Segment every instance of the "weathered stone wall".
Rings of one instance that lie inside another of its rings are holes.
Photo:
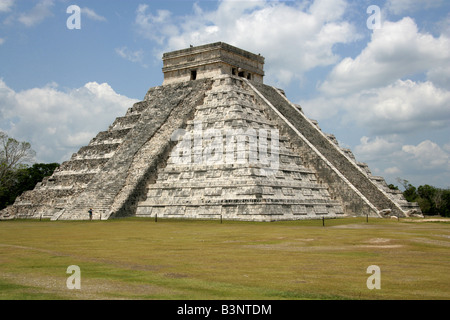
[[[136,154],[130,167],[128,173],[124,186],[116,197],[111,207],[111,212],[114,217],[133,215],[135,214],[138,202],[144,198],[147,191],[146,184],[150,181],[155,181],[157,177],[157,170],[165,165],[170,152],[176,143],[171,140],[171,136],[175,130],[185,128],[190,120],[192,119],[197,106],[202,104],[205,97],[205,93],[211,86],[213,80],[199,80],[176,85],[172,93],[174,96],[172,101],[170,101],[170,95],[165,94],[162,102],[156,107],[166,109],[170,112],[162,124],[151,138],[147,140]]]
[[[144,217],[167,217],[217,219],[221,216],[225,219],[264,221],[308,219],[317,219],[323,216],[334,217],[344,214],[339,202],[330,198],[326,185],[320,185],[313,170],[304,167],[301,156],[294,152],[292,145],[287,137],[279,137],[279,155],[276,159],[278,167],[272,172],[263,175],[260,169],[270,169],[270,165],[257,161],[249,161],[249,150],[257,153],[262,145],[272,146],[272,132],[266,141],[257,134],[262,130],[269,131],[277,128],[276,122],[267,117],[267,106],[255,99],[255,93],[247,86],[240,77],[225,75],[215,78],[211,90],[206,91],[203,104],[197,106],[193,120],[188,122],[182,141],[194,147],[187,150],[190,154],[187,163],[175,162],[172,153],[168,159],[167,164],[159,169],[156,181],[149,181],[147,185],[148,191],[144,200],[139,202],[136,215]],[[204,161],[205,151],[211,142],[207,139],[200,141],[200,145],[196,146],[195,137],[204,136],[207,130],[214,130],[216,146],[221,145],[213,162]],[[226,145],[229,137],[226,132],[242,132],[246,140],[245,145],[233,145],[232,155],[221,148]],[[239,156],[243,156],[243,162],[235,161]],[[195,157],[201,161],[195,162]]]
[[[357,192],[328,165],[306,144],[301,142],[298,138],[296,139],[302,147],[306,160],[316,171],[320,180],[328,184],[331,195],[335,198],[340,200],[344,207],[346,212],[357,214],[374,214],[374,209],[357,193],[361,193],[377,210],[391,209],[392,214],[399,216],[405,215],[397,203],[393,201],[363,173],[338,149],[334,143],[323,134],[311,121],[306,118],[302,112],[295,108],[283,98],[279,91],[272,87],[263,84],[253,83],[254,87],[293,125],[330,163],[335,168],[357,189]],[[291,130],[290,137],[295,140],[296,134]]]
[[[262,83],[264,74],[263,68],[264,62],[264,57],[246,51],[221,42],[179,50],[163,54],[163,61],[164,85],[191,80],[191,71],[195,71],[196,75],[196,79],[210,78],[224,74],[232,75],[234,71],[235,75],[243,74],[241,76],[248,77],[255,81]]]
[[[88,146],[83,147],[76,153],[72,155],[71,159],[62,163],[55,171],[51,177],[45,178],[42,182],[37,184],[33,190],[25,192],[15,200],[14,205],[10,206],[1,212],[2,218],[51,218],[69,204],[78,195],[109,160],[123,141],[123,139],[128,133],[132,127],[131,121],[125,120],[128,124],[126,129],[116,128],[110,127],[109,131],[103,131],[91,140]]]
[[[142,181],[151,178],[156,171],[157,165],[163,162],[164,155],[170,147],[170,137],[173,131],[183,126],[196,106],[203,98],[205,89],[208,85],[208,80],[203,81],[199,80],[160,87],[152,88],[146,96],[147,108],[144,109],[139,117],[137,123],[119,118],[113,123],[112,128],[127,126],[133,124],[133,128],[126,136],[123,142],[99,173],[95,175],[80,195],[75,198],[72,204],[65,208],[61,215],[54,217],[58,219],[88,219],[87,210],[93,207],[95,219],[107,219],[111,216],[122,216],[131,214],[142,190]]]

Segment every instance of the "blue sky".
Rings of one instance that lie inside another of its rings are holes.
[[[266,57],[265,83],[283,88],[291,101],[300,104],[308,117],[316,119],[324,132],[334,134],[341,145],[351,149],[359,162],[367,162],[373,174],[385,177],[388,183],[398,184],[396,177],[408,180],[416,186],[426,184],[450,188],[450,0],[385,0],[231,1],[44,0],[0,0],[0,130],[19,140],[29,141],[36,152],[36,162],[63,162],[100,131],[107,129],[117,116],[122,116],[133,103],[142,99],[149,88],[163,84],[161,53],[220,40]],[[71,4],[81,8],[81,29],[67,29],[67,22],[71,14],[66,11]],[[378,11],[366,11],[371,6],[377,6]]]

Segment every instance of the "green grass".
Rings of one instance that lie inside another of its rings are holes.
[[[58,222],[21,220],[0,222],[0,299],[261,299],[450,299],[450,222],[434,223],[403,219],[399,221],[376,219],[355,218],[326,220],[323,228],[321,220],[260,223],[255,222],[219,221],[158,220],[129,218],[109,221]],[[369,290],[366,285],[367,269],[371,265],[378,265],[381,270],[381,290]],[[67,269],[72,264],[81,268],[81,290],[69,290],[66,285]]]

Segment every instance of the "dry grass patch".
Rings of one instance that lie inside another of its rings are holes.
[[[321,221],[302,221],[263,223],[224,221],[223,225],[216,221],[192,221],[133,219],[87,222],[14,221],[0,222],[0,299],[7,299],[272,299],[450,299],[450,276],[448,272],[450,265],[450,224],[442,222],[425,223],[371,219],[367,224],[364,219],[327,220],[324,228]],[[66,270],[69,265],[78,265],[81,270],[82,290],[68,290],[65,285],[67,277]],[[369,290],[365,284],[369,275],[365,272],[369,265],[378,265],[381,270],[382,290]]]

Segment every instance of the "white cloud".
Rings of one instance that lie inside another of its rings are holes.
[[[328,95],[348,94],[369,88],[380,87],[405,77],[423,73],[431,69],[450,64],[450,39],[442,34],[438,39],[430,34],[419,32],[416,23],[411,18],[407,17],[397,22],[384,22],[381,29],[374,30],[371,40],[363,51],[355,59],[347,57],[334,67],[327,79],[320,87],[321,92]]]
[[[450,170],[450,157],[449,153],[442,149],[435,143],[429,140],[427,140],[422,142],[416,146],[412,145],[407,145],[403,146],[402,150],[409,155],[410,155],[410,159],[414,160],[419,167],[424,169],[443,170]]]
[[[23,24],[28,27],[34,26],[38,24],[47,18],[53,15],[51,9],[54,5],[54,0],[40,0],[29,12],[20,14],[18,20]]]
[[[327,97],[322,97],[300,102],[306,113],[319,120],[330,118],[339,119],[343,123],[349,123],[366,129],[373,134],[379,135],[409,133],[423,130],[448,128],[450,123],[450,91],[436,87],[431,81],[419,82],[398,80],[394,83],[384,87],[365,90],[347,96]]]
[[[4,38],[0,38],[0,45],[2,45],[6,40]]]
[[[243,1],[220,1],[216,10],[204,11],[198,4],[194,5],[192,14],[179,18],[173,16],[171,12],[163,10],[152,13],[148,5],[140,5],[137,11],[136,24],[139,33],[146,38],[158,43],[160,50],[156,55],[159,60],[162,52],[181,49],[194,45],[200,45],[218,41],[222,41],[256,53],[264,53],[266,60],[266,70],[269,80],[285,85],[296,78],[300,80],[305,72],[319,66],[329,66],[339,61],[339,57],[333,52],[333,47],[339,43],[349,43],[360,38],[352,23],[342,20],[348,3],[344,1],[317,0],[309,4],[305,2]]]
[[[140,4],[137,9],[136,14],[135,24],[139,33],[145,38],[150,40],[155,41],[159,44],[163,44],[165,37],[171,34],[170,30],[173,30],[174,33],[177,32],[171,24],[172,22],[171,20],[172,16],[170,11],[166,10],[157,10],[157,15],[153,15],[147,12],[149,8],[149,6],[145,4]]]
[[[396,132],[409,132],[421,129],[440,128],[447,128],[450,121],[450,91],[437,88],[430,82],[414,82],[410,80],[403,81],[399,80],[393,84],[383,88],[370,91],[375,94],[373,98],[361,101],[357,116],[359,121],[364,121],[365,116],[371,117],[366,122],[371,126],[373,131]]]
[[[409,180],[416,186],[427,184],[434,185],[438,187],[449,187],[450,169],[450,148],[448,144],[441,147],[436,143],[430,140],[426,140],[416,144],[405,144],[402,137],[396,135],[384,138],[378,136],[373,139],[366,137],[361,138],[360,144],[353,149],[357,160],[367,162],[370,168],[374,174],[381,174],[388,183],[395,183],[397,177]]]
[[[61,162],[69,159],[72,153],[77,151],[79,147],[86,145],[99,131],[106,130],[116,117],[122,116],[125,112],[136,100],[118,94],[106,83],[100,84],[93,82],[88,83],[81,88],[64,91],[59,90],[56,84],[50,84],[42,88],[37,88],[16,92],[7,86],[4,82],[0,79],[0,110],[2,130],[7,132],[11,136],[17,139],[30,142],[33,148],[37,153],[37,161],[50,162]]]
[[[356,146],[354,150],[356,155],[361,156],[364,160],[384,158],[389,154],[399,149],[400,145],[397,141],[388,141],[391,140],[398,140],[396,139],[392,139],[392,136],[389,140],[385,138],[379,137],[378,136],[371,140],[368,136],[363,136],[360,140],[360,145]]]
[[[14,0],[0,0],[0,12],[7,12],[11,11],[11,9],[14,4]]]
[[[82,9],[81,7],[81,13],[87,16],[86,17],[90,18],[89,19],[97,21],[106,21],[108,20],[104,17],[97,14],[94,10],[87,7],[83,7]]]

